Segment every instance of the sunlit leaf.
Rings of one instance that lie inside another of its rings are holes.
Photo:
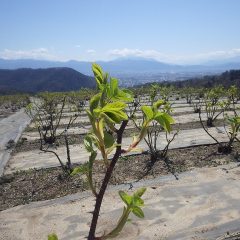
[[[121,110],[125,109],[126,105],[125,103],[119,102],[114,102],[106,105],[101,109],[98,109],[94,110],[96,114],[100,113],[103,117],[107,118],[107,120],[113,123],[119,123],[123,120],[127,120],[128,118],[127,114]]]
[[[131,204],[132,200],[132,196],[128,195],[127,193],[123,191],[119,191],[119,194],[124,203],[128,206]]]
[[[143,206],[144,206],[144,200],[139,197],[140,196],[133,195],[133,200],[134,206],[140,206],[138,207]]]
[[[157,109],[159,109],[159,107],[163,105],[165,101],[161,100],[159,100],[152,105]]]
[[[102,110],[104,111],[109,110],[119,111],[125,109],[127,105],[125,103],[121,102],[117,101],[119,102],[108,103],[107,106],[106,104]]]
[[[136,196],[140,197],[146,192],[146,188],[141,188],[139,189],[134,192],[134,196],[135,194]]]
[[[174,121],[171,116],[166,113],[159,112],[159,114],[158,112],[154,118],[168,133],[171,131],[171,124],[175,122]]]
[[[144,213],[141,208],[140,208],[136,206],[134,207],[133,207],[132,211],[134,215],[135,215],[140,218],[144,218]]]
[[[58,240],[58,238],[56,234],[54,232],[53,234],[49,234],[48,236],[48,240]]]
[[[99,87],[102,83],[103,85],[103,80],[104,76],[103,76],[104,74],[101,68],[98,64],[94,63],[92,65],[92,70],[93,72],[98,85]]]
[[[111,78],[110,81],[110,90],[111,96],[116,96],[118,93],[118,80],[115,78]]]
[[[127,120],[128,118],[127,114],[122,111],[105,111],[102,115],[108,119],[106,120],[108,120],[113,123],[119,123],[123,120]]]
[[[83,174],[88,172],[88,164],[84,164],[84,165],[77,167],[75,167],[71,173],[71,176],[74,176],[78,174]]]
[[[143,112],[147,120],[149,120],[153,119],[154,114],[152,108],[149,106],[142,106],[141,109]]]
[[[101,95],[102,94],[97,94],[93,96],[90,101],[90,109],[91,113],[96,107],[97,109],[99,102]]]

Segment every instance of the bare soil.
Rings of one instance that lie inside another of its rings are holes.
[[[14,150],[13,149],[13,154],[20,152],[36,150],[40,148],[40,140],[38,139],[31,141],[26,140],[28,139],[20,138]],[[173,124],[172,126],[172,130],[174,131],[179,129],[180,130],[184,130],[200,128],[202,127],[200,123],[201,122],[191,122],[189,123],[177,124]],[[83,144],[83,140],[85,136],[85,134],[71,134],[73,135],[69,135],[69,143],[70,145],[77,144]],[[123,136],[126,137],[130,137],[135,135],[138,134],[138,130],[135,128],[131,128],[133,129],[126,129]],[[65,141],[64,136],[58,136],[57,139],[56,146],[63,146],[65,145]],[[218,127],[223,126],[224,121],[221,119],[217,119],[214,124],[215,127]]]
[[[76,122],[72,124],[71,123],[71,127],[87,126],[90,124],[89,121],[85,121],[80,123]],[[173,113],[170,115],[174,116],[178,116],[191,114],[194,112],[180,112],[178,113]],[[24,130],[27,132],[30,132],[37,131],[37,128],[33,127],[28,127]],[[67,124],[61,124],[60,123],[59,128],[63,128],[63,129],[67,127]],[[61,118],[63,119],[67,119],[70,117],[65,116],[63,117]],[[141,119],[140,115],[139,117],[138,115],[137,119]],[[84,116],[87,114],[83,115]]]
[[[168,174],[173,174],[178,179],[178,173],[195,168],[199,168],[209,166],[216,166],[239,160],[238,152],[240,152],[240,145],[234,142],[234,150],[231,154],[223,155],[217,153],[217,145],[207,145],[170,150],[169,149],[168,160],[159,159],[153,164],[149,164],[151,157],[148,153],[123,157],[120,158],[117,164],[111,179],[110,184],[130,184],[141,179],[147,179]],[[0,180],[0,211],[19,205],[26,204],[31,202],[56,198],[75,193],[80,191],[84,191],[88,189],[88,185],[85,176],[77,175],[72,177],[64,175],[60,167],[51,168],[38,170],[33,169],[26,171],[20,171],[13,174],[3,176]],[[96,161],[94,168],[94,178],[98,186],[105,173],[105,167],[101,161]]]

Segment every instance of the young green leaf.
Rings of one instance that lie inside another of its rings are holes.
[[[107,111],[101,114],[101,117],[102,115],[105,119],[106,117],[106,120],[111,122],[114,123],[119,123],[123,120],[127,120],[128,118],[126,114],[127,113],[125,113],[122,111]]]
[[[125,112],[121,111],[126,108],[126,104],[122,102],[114,102],[106,105],[101,109],[95,109],[94,111],[97,115],[99,114],[103,117],[107,118],[107,121],[109,121],[113,123],[119,123],[123,120],[127,120],[128,118],[127,114]]]
[[[54,232],[53,234],[49,234],[48,236],[48,240],[58,240],[58,238],[56,234]]]
[[[97,94],[93,96],[90,101],[90,110],[92,113],[94,109],[97,108],[101,97],[101,94]]]
[[[159,107],[163,105],[165,101],[161,100],[159,100],[153,104],[153,107],[157,109],[159,109]]]
[[[109,103],[102,108],[102,111],[109,111],[107,110],[119,111],[125,109],[127,105],[125,103],[117,101],[118,102]]]
[[[110,90],[111,98],[113,95],[113,97],[117,96],[118,92],[118,80],[114,78],[111,78],[110,81]]]
[[[103,81],[104,75],[104,74],[101,68],[98,64],[94,63],[92,65],[92,70],[93,72],[98,85],[99,87],[102,83],[103,85],[104,79]]]
[[[107,132],[105,130],[104,135],[104,143],[106,148],[109,148],[113,146],[111,145],[113,145],[115,141],[113,136]]]
[[[133,207],[132,211],[134,215],[135,215],[140,218],[144,218],[144,213],[141,208],[140,208],[136,206],[134,207]]]
[[[140,206],[138,207],[143,206],[144,206],[144,200],[142,200],[139,196],[133,195],[133,202],[134,206]]]
[[[75,167],[70,175],[73,176],[74,176],[80,173],[80,174],[84,174],[88,172],[89,169],[88,164],[83,164],[83,165],[79,167]]]
[[[84,139],[84,145],[85,147],[88,152],[92,152],[93,150],[93,145],[92,138],[88,135],[86,135]]]
[[[171,125],[174,121],[171,117],[171,116],[166,113],[164,113],[158,112],[154,118],[169,134],[171,130]]]
[[[90,121],[92,125],[96,122],[95,121],[93,114],[88,110],[86,110],[87,116],[88,114],[89,121]]]
[[[119,194],[124,203],[128,206],[131,204],[132,200],[132,196],[128,195],[127,193],[123,191],[119,191]]]
[[[137,197],[141,197],[146,191],[146,188],[142,188],[138,189],[138,190],[134,192],[134,195],[139,196]]]
[[[149,106],[142,106],[141,108],[147,120],[152,120],[154,116],[154,114],[152,108]]]
[[[125,89],[121,89],[121,91],[119,88],[118,93],[117,99],[120,100],[127,102],[131,102],[133,101],[132,92],[129,90]]]

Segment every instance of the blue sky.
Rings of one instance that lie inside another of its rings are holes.
[[[107,60],[122,57],[134,56],[154,58],[160,61],[179,63],[190,63],[203,62],[209,60],[240,56],[240,0],[234,0],[40,0],[0,0],[0,58],[14,59],[19,58],[29,58],[67,61],[71,59],[92,61],[97,60]]]

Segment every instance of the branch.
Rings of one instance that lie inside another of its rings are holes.
[[[63,170],[66,172],[66,168],[62,161],[61,160],[57,153],[51,150],[49,150],[43,149],[42,139],[41,134],[40,127],[38,127],[38,129],[40,136],[40,150],[44,152],[46,152],[53,153],[57,158]]]
[[[95,237],[95,233],[99,215],[100,210],[103,198],[104,195],[110,179],[112,175],[113,170],[121,154],[122,150],[121,143],[122,145],[122,139],[123,133],[127,125],[128,121],[129,120],[124,120],[126,121],[123,121],[120,128],[118,129],[117,134],[117,145],[115,153],[107,170],[104,178],[99,192],[96,197],[96,201],[95,208],[94,208],[92,220],[88,237],[88,240],[93,240],[98,238]]]
[[[217,142],[220,146],[221,144],[221,143],[207,131],[203,123],[201,116],[201,112],[200,110],[199,115],[200,122],[204,130],[212,139],[216,141],[216,144]]]

